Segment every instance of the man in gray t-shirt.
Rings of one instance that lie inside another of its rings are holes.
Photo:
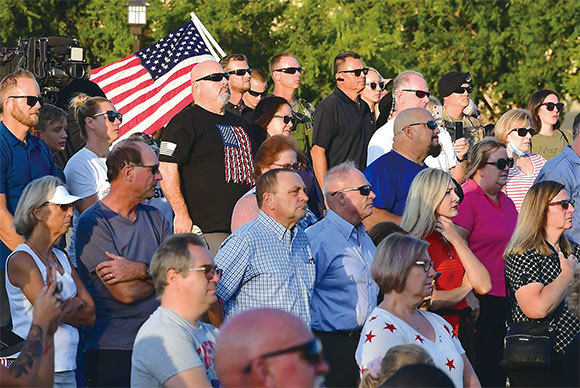
[[[153,197],[155,188],[162,177],[158,170],[158,159],[149,146],[139,140],[125,140],[118,143],[109,154],[107,160],[108,176],[111,186],[109,194],[85,211],[80,217],[76,234],[76,256],[78,260],[80,276],[95,301],[96,309],[96,320],[94,326],[85,332],[85,361],[88,386],[129,386],[131,355],[134,339],[140,327],[160,303],[155,299],[153,282],[148,274],[149,263],[156,249],[171,233],[169,223],[164,219],[156,208],[141,204],[142,200]],[[98,119],[107,119],[102,114]]]
[[[167,239],[156,252],[151,263],[151,270],[156,290],[161,300],[161,305],[149,318],[140,329],[135,340],[132,357],[131,387],[193,386],[198,387],[221,387],[214,368],[214,349],[217,330],[214,326],[199,321],[200,317],[217,301],[216,286],[222,272],[216,268],[204,241],[199,236],[192,234],[177,234]]]

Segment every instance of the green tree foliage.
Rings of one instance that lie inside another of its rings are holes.
[[[444,73],[453,70],[471,72],[475,89],[472,97],[490,107],[488,114],[495,117],[513,106],[525,106],[529,95],[539,88],[548,87],[576,99],[580,94],[580,2],[571,0],[556,1],[550,0],[420,0],[413,2],[402,0],[377,1],[361,0],[149,0],[148,23],[142,41],[144,45],[150,44],[189,21],[189,12],[194,11],[227,53],[246,53],[252,66],[267,70],[269,57],[283,51],[295,53],[304,69],[300,93],[309,100],[318,102],[333,89],[332,60],[342,50],[353,50],[359,52],[367,65],[375,67],[386,77],[391,78],[404,69],[413,69],[423,73],[432,91],[437,95],[437,82]],[[59,34],[76,37],[88,49],[90,62],[95,67],[110,63],[131,53],[132,38],[126,22],[127,12],[123,2],[104,0],[39,0],[34,2],[22,0],[0,0],[0,39],[5,44],[15,46],[19,37]]]

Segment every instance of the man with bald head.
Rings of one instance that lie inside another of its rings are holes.
[[[195,223],[201,230],[214,256],[222,241],[230,234],[230,224],[233,208],[238,199],[251,188],[253,181],[251,175],[253,164],[252,134],[245,120],[223,109],[230,98],[228,80],[230,76],[216,61],[205,61],[194,66],[191,73],[192,91],[194,106],[188,107],[176,115],[169,123],[161,136],[160,155],[160,168],[165,178],[162,182],[162,189],[175,214],[173,230],[177,233],[190,233]]]
[[[370,270],[376,248],[366,232],[362,221],[373,213],[372,203],[375,196],[366,178],[352,162],[344,162],[332,168],[325,174],[323,191],[328,209],[326,217],[306,230],[316,265],[316,277],[311,307],[312,322],[311,326],[315,333],[321,340],[326,351],[326,358],[330,365],[330,372],[327,378],[328,386],[356,386],[358,382],[359,372],[354,356],[358,343],[361,330],[366,318],[376,306],[379,289],[371,275]]]
[[[321,344],[312,334],[309,328],[299,319],[289,313],[274,309],[264,308],[244,312],[232,318],[222,325],[216,342],[215,353],[216,370],[222,386],[226,388],[245,387],[312,387],[323,386],[324,376],[328,371],[328,365],[323,358]]]
[[[364,221],[368,231],[378,222],[391,221],[400,224],[410,186],[415,176],[426,167],[424,163],[427,156],[437,157],[441,151],[441,146],[438,140],[439,128],[430,112],[423,108],[409,108],[398,113],[394,121],[394,134],[393,149],[370,164],[363,172],[371,184],[376,194],[373,204],[374,208],[373,214]]]

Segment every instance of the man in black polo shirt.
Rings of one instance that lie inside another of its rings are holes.
[[[364,66],[359,54],[348,50],[337,55],[334,60],[334,74],[336,81],[336,89],[318,105],[314,118],[313,139],[311,154],[315,174],[321,188],[323,184],[323,177],[328,169],[347,160],[352,160],[358,169],[362,169],[366,166],[367,150],[368,143],[375,129],[370,110],[367,104],[359,96],[365,85],[365,77],[368,70]]]

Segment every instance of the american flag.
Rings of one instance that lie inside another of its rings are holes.
[[[173,117],[192,102],[190,71],[198,63],[207,60],[214,60],[204,39],[192,21],[174,31],[156,43],[115,63],[92,70],[90,79],[99,85],[107,97],[123,115],[123,122],[120,128],[120,136],[125,137],[135,132],[144,132],[151,134],[165,126]]]
[[[244,129],[236,126],[216,124],[221,135],[224,146],[224,165],[225,169],[224,173],[226,182],[233,182],[237,184],[254,184],[253,179],[251,176],[253,169],[253,163],[251,142],[248,135]]]

